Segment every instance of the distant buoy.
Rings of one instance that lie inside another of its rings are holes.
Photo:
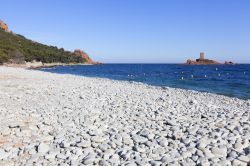
[[[192,78],[195,76],[191,75],[191,79]]]
[[[218,69],[219,68],[216,68],[216,72]]]
[[[220,76],[220,74],[217,75]]]
[[[181,77],[181,80],[184,80],[184,77]]]
[[[207,76],[208,75],[205,75],[205,79]]]
[[[247,72],[244,72],[244,76],[246,73]]]

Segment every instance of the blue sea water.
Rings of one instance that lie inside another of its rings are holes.
[[[191,65],[169,64],[106,64],[102,65],[89,65],[81,66],[83,65],[71,66],[61,66],[50,68],[44,68],[39,70],[50,72],[65,74],[65,73],[83,76],[107,78],[117,80],[135,81],[157,86],[166,86],[170,87],[186,89],[209,92],[244,99],[250,99],[250,65],[246,64],[238,65]]]

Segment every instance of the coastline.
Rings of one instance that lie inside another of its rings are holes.
[[[58,66],[67,66],[82,65],[95,65],[97,64],[83,63],[49,63],[33,62],[28,62],[24,64],[12,64],[6,63],[1,66],[11,67],[18,68],[34,69],[46,68],[50,68]]]
[[[66,74],[58,74],[26,69],[0,66],[0,118],[1,124],[0,129],[0,165],[34,163],[40,163],[56,165],[60,163],[71,163],[77,165],[81,164],[117,165],[139,163],[140,165],[181,164],[195,165],[200,164],[219,164],[224,165],[239,164],[246,165],[250,158],[248,151],[250,144],[250,125],[249,120],[250,100],[244,100],[213,94],[173,88],[162,88],[139,83],[132,83],[125,81],[118,81],[100,78],[91,78]]]

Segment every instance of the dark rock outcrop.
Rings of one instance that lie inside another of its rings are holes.
[[[225,61],[225,63],[223,64],[230,65],[234,65],[235,63],[231,61]]]

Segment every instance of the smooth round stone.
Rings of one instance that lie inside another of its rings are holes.
[[[125,166],[137,166],[137,164],[133,161],[131,161],[127,163],[126,162]]]
[[[186,165],[189,166],[195,166],[196,164],[191,158],[187,158],[186,160],[185,158]]]
[[[210,159],[211,158],[215,157],[215,155],[208,149],[204,149],[202,150],[205,156],[206,157]]]
[[[44,154],[48,152],[50,148],[49,145],[48,145],[44,143],[41,143],[39,144],[37,149],[38,153],[40,153]]]
[[[7,159],[8,155],[8,153],[6,153],[4,149],[0,149],[0,160],[2,160]]]
[[[173,134],[174,138],[178,140],[182,138],[184,135],[184,133],[180,131],[175,132]]]
[[[170,153],[170,154],[173,158],[177,158],[181,156],[179,152],[176,150],[172,150]]]
[[[108,143],[111,147],[111,148],[115,149],[117,146],[114,142],[108,142]]]
[[[248,161],[250,165],[250,156],[244,156],[242,155],[238,157],[238,159],[244,162],[248,163]]]
[[[188,145],[191,141],[191,140],[187,138],[185,139],[180,140],[186,145]]]
[[[122,142],[122,138],[121,140],[117,139],[113,139],[112,141],[118,146],[122,146],[123,145]]]
[[[81,142],[76,145],[77,147],[81,147],[86,148],[91,146],[91,142],[89,141],[83,141]]]
[[[119,158],[120,158],[118,154],[114,154],[110,157],[113,159],[119,160]]]
[[[235,158],[239,155],[234,151],[231,151],[228,156],[234,158]]]
[[[70,165],[72,166],[76,166],[80,165],[80,162],[77,160],[71,160],[70,158]]]
[[[61,159],[65,160],[67,158],[64,154],[60,153],[55,156],[59,159]]]
[[[37,153],[37,150],[36,152],[35,148],[31,149],[27,152],[31,155],[33,155]]]
[[[127,145],[132,145],[133,144],[133,140],[129,138],[123,138],[123,143]]]
[[[207,146],[209,142],[208,138],[203,137],[203,138],[198,141],[198,146],[197,147],[198,149],[202,149],[206,147]]]
[[[193,147],[189,147],[188,149],[187,147],[187,151],[192,152],[190,153],[195,154],[197,151],[197,149]]]
[[[231,164],[230,160],[224,160],[226,159],[219,161],[218,164],[224,166],[230,166]]]
[[[156,134],[150,133],[147,135],[148,140],[149,139],[150,140],[154,139],[155,135]]]
[[[210,165],[209,161],[205,160],[201,162],[201,165],[204,166],[210,166]]]
[[[60,166],[67,166],[69,165],[65,163],[61,163]]]
[[[108,162],[104,160],[100,160],[99,163],[100,166],[109,166],[110,165],[109,162]]]
[[[134,149],[134,150],[138,152],[143,153],[145,152],[145,149],[144,148],[139,146],[135,146]]]
[[[191,157],[192,155],[192,153],[191,153],[188,151],[181,154],[181,155],[184,159],[187,158]]]
[[[98,136],[93,136],[92,138],[91,136],[91,141],[98,143],[101,143],[105,141],[106,140],[102,137]]]
[[[105,151],[110,147],[106,144],[102,144],[98,146],[100,150]]]
[[[196,155],[194,155],[191,157],[193,161],[197,161],[199,157]]]
[[[99,130],[89,130],[88,133],[90,136],[94,136],[101,135],[103,133]]]
[[[198,156],[203,157],[204,157],[203,151],[199,150],[196,151],[198,152],[196,152]]]
[[[243,146],[240,142],[236,142],[233,146],[237,151],[242,152],[244,147]]]
[[[4,149],[6,152],[9,152],[12,149],[12,146],[13,146],[12,144],[9,143],[6,143],[2,146],[2,148],[0,149],[0,151]],[[31,147],[33,149],[33,146]],[[2,149],[2,148],[4,148]],[[1,155],[1,153],[0,154]]]
[[[247,166],[247,163],[239,160],[238,159],[234,159],[232,162],[232,166]]]
[[[232,132],[235,128],[236,127],[233,123],[232,125],[227,125],[226,128]]]
[[[54,160],[56,155],[57,154],[46,154],[45,157],[45,159],[50,160]]]
[[[216,156],[222,156],[226,157],[227,155],[227,148],[225,147],[217,148],[219,147],[213,147],[211,150],[212,153]]]
[[[112,154],[104,153],[100,156],[102,156],[102,159],[107,160],[109,159]]]
[[[140,135],[146,137],[147,137],[150,132],[146,129],[142,129],[144,130],[140,131]]]
[[[173,160],[170,155],[167,154],[165,155],[161,158],[161,162],[166,163],[172,162]]]
[[[168,143],[169,144],[167,140],[168,139],[161,139],[159,142],[160,145],[164,147],[168,147]]]
[[[112,155],[108,161],[111,163],[115,164],[116,166],[119,162],[120,163],[119,155],[115,154],[113,155]]]
[[[153,160],[149,162],[152,166],[159,166],[163,163],[160,161]]]
[[[136,143],[145,143],[149,140],[148,139],[139,135],[135,135],[134,134],[133,139]]]
[[[65,141],[64,141],[59,145],[63,148],[67,148],[70,147],[70,143]]]
[[[95,160],[95,156],[91,155],[86,156],[83,160],[83,164],[88,165],[90,165],[91,164],[92,166]]]

